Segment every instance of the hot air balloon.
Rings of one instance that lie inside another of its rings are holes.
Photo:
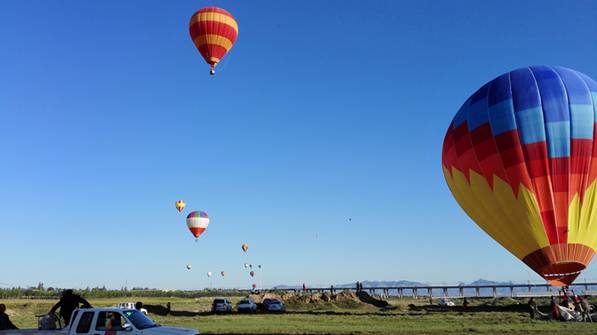
[[[262,266],[260,265],[258,265],[258,267],[260,270]]]
[[[190,35],[196,47],[207,63],[211,66],[210,72],[211,76],[215,74],[215,68],[231,48],[236,40],[238,33],[238,24],[232,15],[227,11],[223,9],[215,7],[206,7],[196,12],[190,19],[189,28]]]
[[[246,253],[248,251],[249,247],[249,245],[245,243],[241,245],[241,247],[244,252]]]
[[[251,264],[249,264],[249,268],[251,268],[252,270],[253,266],[252,264]]]
[[[179,200],[175,202],[175,206],[178,211],[181,212],[183,211],[186,206],[185,202],[183,200]]]
[[[187,270],[191,270],[192,266],[191,264],[187,264],[186,267]]]
[[[225,272],[223,271],[220,272],[220,273],[223,278],[225,276]]]
[[[446,181],[456,200],[469,216],[488,234],[552,285],[561,286],[571,284],[594,257],[597,240],[597,221],[592,214],[597,210],[597,141],[595,135],[597,83],[586,75],[564,67],[532,66],[504,74],[485,84],[466,101],[457,113],[449,127],[443,143],[442,164]]]
[[[247,263],[245,263],[244,266],[245,268],[249,268],[249,264]]]
[[[206,230],[208,226],[210,221],[208,216],[206,212],[200,211],[192,211],[187,217],[186,222],[189,229],[195,238],[198,239],[201,234]]]
[[[207,277],[211,277],[212,276],[212,272],[208,272],[206,273]]]
[[[250,271],[250,273],[249,273],[251,277],[254,277],[255,273],[254,271]]]

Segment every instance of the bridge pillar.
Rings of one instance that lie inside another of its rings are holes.
[[[462,287],[459,288],[460,297],[464,297],[464,288]]]
[[[417,288],[413,288],[412,291],[414,300],[415,299],[417,299]]]
[[[402,288],[398,288],[397,291],[398,291],[397,294],[398,292],[398,297],[401,298],[403,297],[403,290]]]
[[[528,288],[528,292],[531,292],[532,290],[532,288],[529,284]]]
[[[480,297],[480,288],[478,287],[475,288],[476,296],[476,297]]]
[[[512,286],[510,286],[510,297],[513,298],[514,296],[514,287]]]
[[[443,288],[443,293],[444,297],[448,297],[448,288]]]
[[[428,292],[428,296],[431,300],[432,298],[432,288],[428,288],[427,290]]]
[[[493,297],[496,298],[497,296],[497,287],[493,286],[492,289],[493,293]]]

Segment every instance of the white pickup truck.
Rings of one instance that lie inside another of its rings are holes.
[[[134,309],[106,308],[82,308],[74,311],[71,318],[71,325],[62,329],[54,330],[25,329],[0,331],[0,335],[10,334],[19,335],[124,335],[199,335],[198,331],[193,329],[169,327],[159,325],[139,311]]]

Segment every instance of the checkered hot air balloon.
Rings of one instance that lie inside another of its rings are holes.
[[[443,143],[442,162],[445,179],[456,200],[471,218],[488,234],[552,285],[570,285],[588,265],[593,257],[597,246],[597,217],[593,215],[597,210],[597,142],[596,138],[597,83],[586,75],[570,69],[560,67],[532,66],[503,74],[483,86],[466,101],[457,113],[449,127]]]
[[[215,68],[218,64],[232,47],[236,40],[238,35],[238,24],[232,15],[227,11],[223,9],[215,7],[206,7],[196,12],[190,19],[189,28],[190,35],[196,47],[207,63],[211,66],[210,72],[211,76],[215,74]]]
[[[187,216],[186,220],[187,226],[190,231],[197,240],[201,234],[206,230],[209,224],[210,220],[206,212],[202,211],[193,211]]]

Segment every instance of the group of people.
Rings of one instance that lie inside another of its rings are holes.
[[[538,311],[536,302],[532,297],[529,299],[528,304],[530,308],[530,314],[531,318],[535,318],[537,313],[541,319],[562,320],[572,320],[589,322],[593,322],[591,315],[591,305],[586,294],[583,298],[583,296],[575,294],[574,291],[564,287],[559,294],[559,301],[553,294],[550,299],[550,314],[544,314]]]
[[[587,321],[592,322],[591,313],[590,314],[591,307],[587,296],[583,297],[575,294],[573,290],[568,290],[567,288],[563,288],[559,295],[560,299],[559,306],[581,313],[582,317],[582,321]],[[552,316],[553,319],[560,319],[560,310],[557,306],[556,298],[553,295],[551,298],[550,304]]]

